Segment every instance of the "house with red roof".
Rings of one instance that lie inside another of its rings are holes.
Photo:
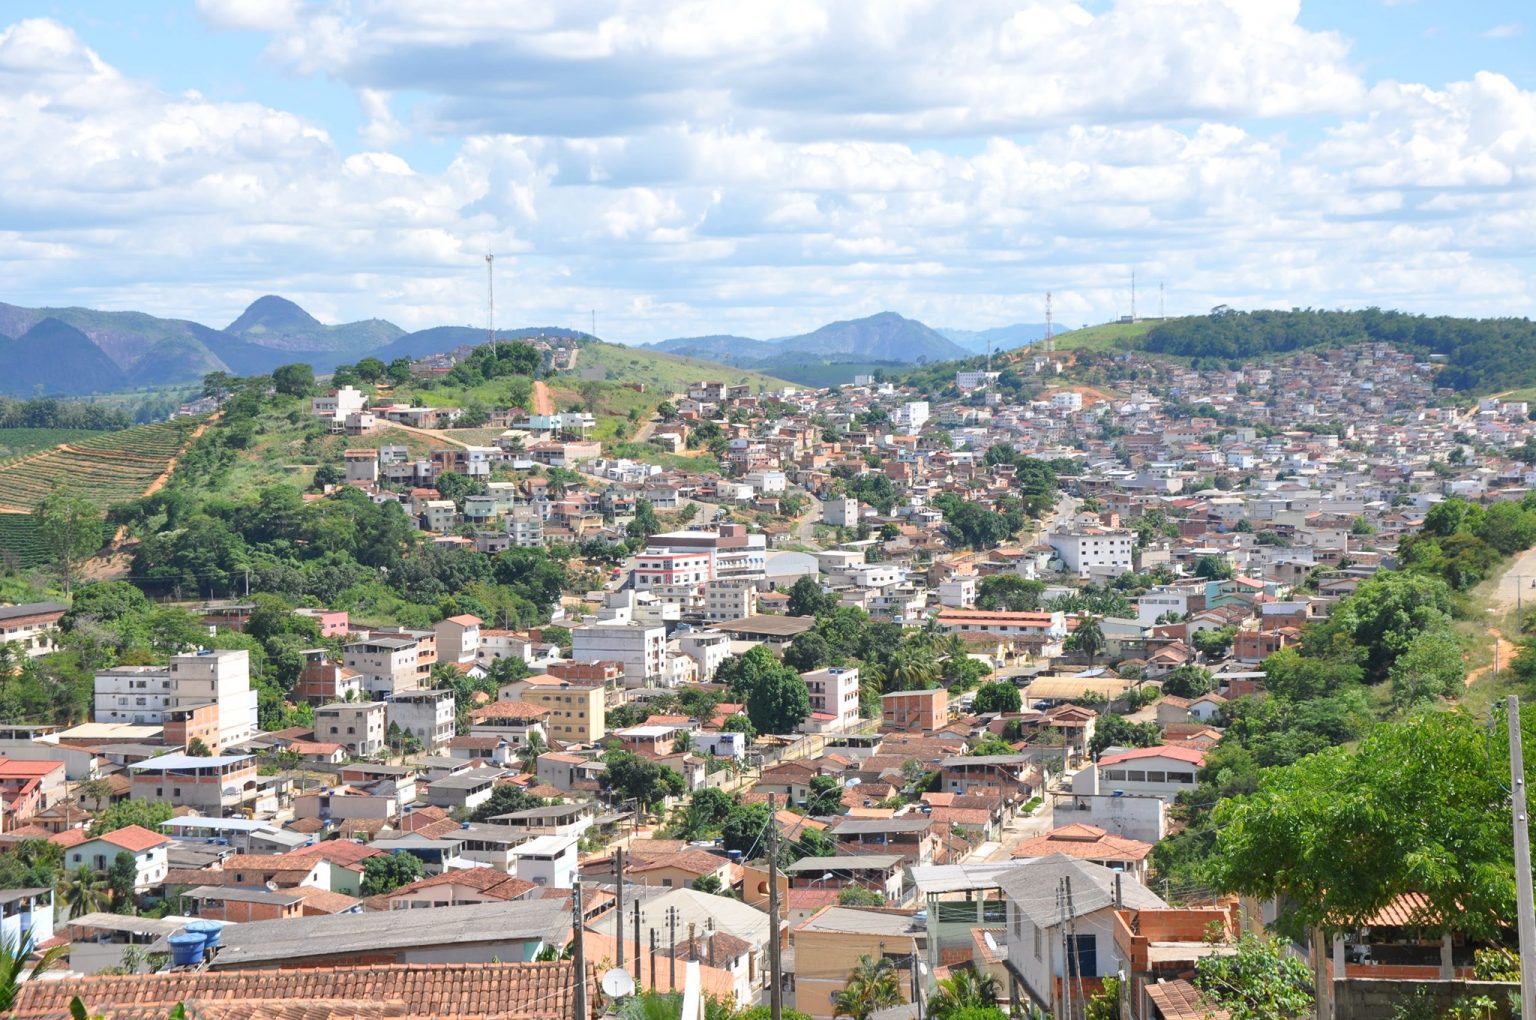
[[[1079,771],[1073,778],[1073,792],[1082,795],[1121,794],[1128,796],[1151,796],[1171,803],[1179,792],[1195,788],[1197,774],[1205,762],[1205,753],[1197,748],[1186,746],[1161,745],[1104,755],[1092,765]]]
[[[67,769],[63,761],[47,760],[28,760],[0,757],[0,802],[2,802],[5,827],[10,828],[25,824],[37,811],[47,808],[63,796]]]
[[[168,868],[168,849],[172,841],[168,837],[137,825],[130,825],[96,837],[82,840],[65,850],[65,870],[71,871],[83,866],[104,874],[111,868],[119,853],[127,853],[134,858],[137,870],[134,891],[143,893],[159,886],[165,881]]]
[[[1145,882],[1148,858],[1153,848],[1153,844],[1110,833],[1099,827],[1083,823],[1074,823],[1059,827],[1041,836],[1023,841],[1014,848],[1013,859],[1040,858],[1058,854],[1102,865],[1112,870],[1132,873],[1140,881]]]

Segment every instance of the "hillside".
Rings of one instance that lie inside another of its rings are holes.
[[[948,360],[967,356],[968,350],[924,324],[890,311],[863,318],[833,322],[807,333],[767,340],[727,335],[714,335],[661,341],[651,349],[739,366],[805,385],[822,386],[850,382],[854,374],[880,368]]]
[[[256,300],[223,331],[227,334],[260,347],[309,353],[329,352],[360,355],[388,344],[406,333],[401,328],[385,320],[373,319],[334,325],[324,325],[295,303],[277,296],[267,295]]]
[[[573,372],[561,373],[551,379],[551,384],[558,387],[578,385],[580,380],[593,378],[593,369],[601,369],[603,381],[623,383],[643,383],[649,388],[662,390],[668,393],[684,391],[690,383],[708,379],[765,389],[776,389],[791,385],[786,379],[770,375],[754,368],[729,366],[721,362],[667,353],[653,348],[630,347],[593,340],[582,347]]]
[[[402,357],[416,360],[436,354],[449,352],[461,346],[475,346],[486,342],[486,329],[464,326],[441,326],[404,334],[386,345],[368,352],[368,356],[387,362]],[[571,339],[584,339],[587,334],[560,327],[527,327],[511,330],[496,330],[499,340],[518,340],[540,337]]]

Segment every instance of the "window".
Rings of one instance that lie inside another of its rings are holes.
[[[1133,782],[1146,782],[1146,773],[1141,770],[1127,770],[1126,775],[1126,781]]]
[[[1099,977],[1096,936],[1092,934],[1079,934],[1068,941],[1070,975],[1076,977]]]
[[[1035,958],[1039,960],[1043,958],[1043,930],[1037,926],[1033,926],[1033,950]]]
[[[1147,782],[1152,783],[1162,783],[1166,781],[1166,773],[1154,771],[1147,771]]]

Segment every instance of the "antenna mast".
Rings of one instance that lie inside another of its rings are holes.
[[[1052,308],[1052,294],[1049,290],[1046,295],[1045,310],[1045,324],[1044,347],[1047,354],[1054,351]]]
[[[484,256],[487,267],[488,330],[488,342],[492,344],[495,350],[497,339],[494,324],[494,303],[493,272],[494,254],[489,253]],[[499,350],[493,351],[499,355]]]

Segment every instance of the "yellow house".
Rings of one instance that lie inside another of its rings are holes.
[[[550,738],[565,743],[593,743],[606,736],[605,689],[601,686],[580,685],[548,675],[528,678],[522,693],[522,700],[547,709],[551,712],[543,722]]]
[[[888,956],[897,966],[903,1001],[910,1001],[911,966],[925,955],[925,929],[911,911],[849,907],[830,904],[791,930],[796,970],[794,1008],[818,1020],[829,1020],[833,1015],[832,995],[844,989],[849,975],[859,965],[861,955],[877,961]]]

